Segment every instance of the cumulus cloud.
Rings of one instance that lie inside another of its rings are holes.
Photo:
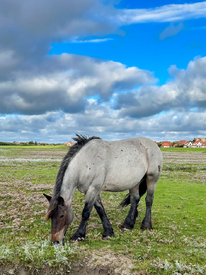
[[[151,72],[133,67],[128,68],[124,65],[116,62],[108,61],[103,61],[85,57],[65,54],[58,56],[47,56],[48,50],[52,42],[59,42],[72,39],[74,37],[80,37],[85,34],[94,35],[111,32],[115,28],[112,23],[106,20],[108,14],[112,14],[114,10],[111,4],[105,5],[102,1],[89,0],[81,1],[63,0],[57,3],[55,0],[47,0],[43,1],[37,0],[18,0],[14,2],[10,0],[2,0],[0,3],[0,53],[0,89],[1,93],[0,110],[0,114],[10,114],[14,113],[23,114],[42,114],[48,112],[59,110],[69,113],[83,112],[87,104],[87,97],[98,96],[100,100],[108,100],[114,92],[130,89],[137,85],[154,82],[154,78]],[[103,38],[91,42],[101,42]]]
[[[43,60],[39,65],[39,70],[35,67],[29,66],[25,69],[18,69],[14,70],[10,78],[0,82],[1,97],[0,106],[0,113],[5,114],[13,113],[26,114],[36,114],[45,113],[49,111],[61,110],[68,113],[83,112],[87,103],[87,98],[98,95],[101,101],[109,100],[114,92],[122,91],[133,88],[137,85],[154,82],[155,80],[152,73],[145,70],[141,70],[136,67],[127,67],[121,63],[109,61],[104,61],[86,57],[67,54],[59,56],[51,56]]]
[[[151,116],[162,112],[163,111],[168,111],[173,109],[180,110],[188,110],[192,108],[205,108],[206,106],[206,57],[200,58],[190,62],[186,70],[178,70],[173,67],[171,69],[172,73],[175,71],[175,76],[174,80],[164,85],[160,86],[143,86],[136,90],[126,93],[120,94],[116,94],[115,99],[115,108],[119,110],[120,116],[128,116],[132,117],[141,118],[147,116]]]
[[[30,55],[43,53],[47,52],[50,42],[60,42],[75,36],[81,35],[86,33],[93,34],[104,33],[112,30],[113,26],[103,19],[106,13],[111,13],[113,8],[109,5],[103,5],[101,1],[87,0],[82,1],[80,0],[62,0],[58,2],[54,0],[44,0],[46,1],[34,0],[29,1],[25,0],[16,0],[15,2],[11,0],[2,0],[0,3],[0,17],[1,21],[0,30],[0,43],[2,47],[9,47],[9,49],[14,49],[25,56],[26,53]]]
[[[192,130],[196,135],[200,133],[206,137],[206,111],[206,58],[201,58],[191,61],[186,70],[180,70],[172,65],[169,70],[170,74],[174,77],[173,81],[161,86],[154,85],[156,80],[152,72],[111,61],[104,61],[87,57],[69,54],[64,54],[57,56],[48,56],[49,49],[54,42],[71,41],[76,37],[75,43],[95,43],[106,42],[105,34],[116,32],[119,26],[135,23],[158,22],[174,22],[188,19],[205,17],[206,11],[206,2],[178,5],[173,4],[152,9],[117,10],[111,5],[105,5],[105,1],[87,0],[64,0],[60,1],[50,0],[15,0],[0,0],[0,90],[1,94],[0,107],[0,118],[1,140],[32,140],[57,142],[71,139],[75,132],[99,136],[106,139],[128,138],[137,135],[152,137],[157,140],[159,133],[167,140],[167,135],[174,136],[174,139],[181,139],[181,132],[188,135]],[[160,35],[160,40],[175,34],[182,30],[183,25],[171,23]],[[100,37],[96,39],[89,39],[93,36]]]
[[[32,86],[35,86],[37,82],[43,82],[39,75],[43,72],[45,75],[45,83],[49,80],[48,74],[52,75],[56,66],[55,59],[49,58],[48,53],[52,43],[57,42],[68,41],[74,37],[80,37],[86,34],[89,36],[96,35],[104,35],[116,29],[108,20],[105,20],[107,13],[111,14],[114,9],[111,4],[105,5],[101,1],[89,0],[75,0],[62,0],[58,2],[54,0],[47,0],[43,1],[37,0],[18,0],[14,1],[10,0],[2,0],[0,3],[0,79],[3,96],[6,92],[9,100],[11,94],[22,108],[27,109],[26,99],[22,101],[22,96],[25,92],[20,95],[19,86],[26,87],[23,82],[25,78],[30,87],[30,93],[32,90]],[[15,94],[9,90],[11,85],[16,90]],[[12,105],[13,99],[11,105],[11,110],[15,111],[17,109]],[[6,105],[3,112],[7,110]],[[64,70],[72,69],[69,67]],[[56,74],[59,68],[56,68]],[[42,84],[45,91],[45,85]],[[60,86],[60,94],[62,93]],[[31,105],[31,113],[33,108]]]
[[[107,140],[113,140],[125,138],[130,138],[136,136],[145,136],[158,141],[170,139],[171,140],[180,140],[183,136],[187,136],[188,139],[192,139],[196,136],[206,136],[206,110],[199,111],[191,110],[186,112],[182,111],[169,111],[160,115],[156,115],[140,119],[136,118],[131,118],[127,116],[120,118],[118,116],[118,111],[113,109],[107,105],[100,105],[94,100],[92,100],[86,109],[84,113],[68,114],[61,112],[49,112],[45,114],[28,116],[24,115],[18,116],[9,116],[5,119],[0,119],[1,137],[2,141],[5,138],[10,141],[16,140],[25,141],[32,140],[52,142],[61,142],[71,140],[75,133],[95,135]]]

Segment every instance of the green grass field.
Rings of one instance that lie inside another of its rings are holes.
[[[128,269],[127,274],[206,274],[206,149],[182,148],[173,148],[163,149],[164,165],[162,175],[157,185],[152,211],[153,231],[141,231],[140,227],[145,211],[144,196],[139,203],[139,216],[133,230],[124,232],[119,229],[129,210],[128,206],[122,209],[119,205],[127,192],[119,193],[102,193],[101,196],[105,209],[114,229],[115,237],[105,241],[101,240],[102,228],[100,220],[94,209],[89,220],[85,242],[70,244],[69,239],[78,227],[85,197],[76,190],[73,202],[73,207],[75,214],[74,220],[67,233],[64,246],[50,246],[50,222],[45,222],[45,215],[48,205],[42,193],[51,194],[59,166],[62,158],[66,152],[67,147],[40,147],[18,146],[12,147],[0,146],[0,234],[1,238],[0,247],[0,263],[8,264],[23,264],[27,266],[38,268],[45,266],[52,268],[60,266],[69,269],[71,263],[78,260],[85,264],[85,258],[90,266],[112,264],[123,274],[123,270]]]

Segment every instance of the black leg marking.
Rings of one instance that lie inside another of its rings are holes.
[[[113,235],[114,237],[114,234],[112,226],[106,214],[100,198],[100,196],[99,195],[94,205],[95,208],[98,214],[99,215],[102,222],[104,233],[103,231],[102,239],[107,239],[108,236],[112,237]]]
[[[142,222],[141,229],[144,230],[148,229],[152,229],[151,214],[151,206],[150,206],[146,204],[146,213],[145,217]]]
[[[82,214],[82,219],[78,229],[77,230],[75,234],[71,237],[70,241],[79,241],[84,240],[86,234],[86,230],[87,222],[89,218],[92,208],[92,206],[88,204],[90,203],[85,203],[85,204]]]
[[[145,201],[146,199],[146,213],[144,218],[142,222],[141,229],[144,230],[148,229],[152,229],[151,214],[151,209],[153,202],[153,193],[149,194],[149,193],[148,191]]]
[[[138,204],[140,199],[137,199],[132,196],[131,197],[131,206],[128,214],[122,226],[122,229],[133,229],[133,228],[135,224],[136,219],[138,215],[138,209],[137,211]]]

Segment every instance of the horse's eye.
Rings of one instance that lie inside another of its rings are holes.
[[[65,215],[61,215],[60,218],[62,219],[64,216]]]

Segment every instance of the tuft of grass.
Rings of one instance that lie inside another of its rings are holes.
[[[75,250],[75,245],[66,243],[64,246],[55,246],[51,244],[49,240],[42,241],[27,241],[24,245],[15,247],[11,247],[8,245],[0,245],[0,260],[5,260],[18,263],[20,261],[29,265],[31,264],[36,267],[40,267],[46,264],[51,267],[51,265],[55,267],[61,265],[68,267],[70,267],[70,263],[69,259]]]
[[[177,260],[176,260],[173,262],[169,262],[167,259],[163,261],[159,258],[157,259],[159,260],[154,260],[151,266],[157,270],[157,272],[162,271],[168,273],[168,272],[172,272],[172,274],[180,275],[183,274],[185,275],[190,274],[205,274],[206,269],[206,265],[202,267],[198,265],[189,263],[188,265],[182,262],[180,262]]]

